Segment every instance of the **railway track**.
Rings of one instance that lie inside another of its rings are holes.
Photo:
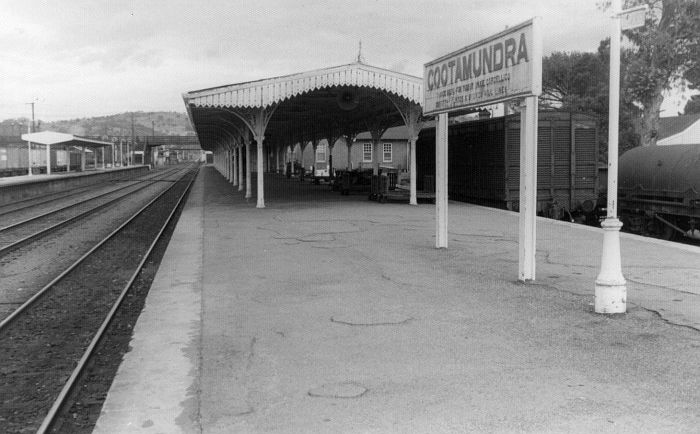
[[[108,186],[112,185],[116,182],[127,182],[144,180],[150,178],[161,176],[163,172],[156,172],[137,179],[131,179],[121,180],[115,179],[102,182],[98,184],[72,188],[58,192],[52,192],[48,194],[35,196],[19,200],[4,204],[0,204],[0,217],[7,217],[25,210],[39,207],[63,200],[89,192],[100,186]]]
[[[0,228],[0,255],[17,248],[31,241],[47,235],[71,223],[79,220],[129,197],[135,193],[144,189],[170,176],[176,176],[181,169],[175,169],[144,179],[138,180],[134,183],[91,196],[58,208],[30,216]]]
[[[115,314],[144,267],[154,247],[158,242],[181,204],[197,172],[193,168],[161,194],[152,200],[39,291],[0,323],[0,386],[3,402],[0,408],[0,432],[49,432],[81,374]]]

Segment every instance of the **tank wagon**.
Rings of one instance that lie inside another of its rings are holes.
[[[539,114],[538,131],[537,210],[539,215],[591,224],[597,223],[595,212],[598,199],[597,168],[598,147],[596,121],[594,117],[585,114],[542,110]],[[515,211],[519,210],[520,116],[516,115],[453,124],[449,125],[448,194],[450,199],[486,205]],[[432,188],[435,171],[435,128],[431,127],[422,130],[417,143],[417,184],[428,190]]]
[[[663,146],[638,147],[628,151],[621,156],[619,162],[618,211],[625,230],[635,233],[663,238],[669,240],[679,236],[700,239],[700,231],[698,227],[700,222],[700,145],[669,145]]]

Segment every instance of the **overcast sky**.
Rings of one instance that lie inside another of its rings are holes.
[[[535,16],[542,16],[545,55],[553,51],[594,51],[609,31],[607,14],[596,6],[600,0],[364,0],[347,1],[263,0],[248,1],[226,0],[140,0],[136,1],[72,0],[58,1],[0,0],[0,119],[31,116],[30,101],[35,101],[36,118],[44,121],[105,115],[127,111],[185,111],[181,94],[188,91],[350,63],[356,59],[360,39],[365,63],[422,77],[424,63]]]

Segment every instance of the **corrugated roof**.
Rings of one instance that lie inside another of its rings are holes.
[[[687,115],[661,118],[659,120],[659,128],[657,138],[659,140],[676,135],[688,129],[691,125],[700,120],[700,113],[695,113]]]

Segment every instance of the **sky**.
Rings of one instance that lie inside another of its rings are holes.
[[[0,119],[31,117],[30,102],[34,102],[35,118],[47,121],[107,115],[130,111],[185,111],[182,94],[188,91],[352,63],[357,57],[360,40],[365,63],[421,77],[425,63],[536,16],[542,17],[544,55],[557,51],[594,51],[609,32],[609,15],[598,7],[601,0],[315,0],[199,0],[64,0],[0,0]],[[661,108],[674,115],[685,103],[676,98]]]

